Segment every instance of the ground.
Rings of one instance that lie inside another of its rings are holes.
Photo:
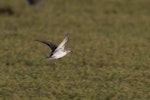
[[[149,100],[150,98],[150,9],[150,0],[62,0],[44,0],[37,5],[30,5],[24,0],[0,0],[0,43],[1,47],[0,52],[0,100]],[[73,51],[63,58],[56,60],[47,60],[45,58],[50,52],[48,47],[33,40],[40,39],[50,41],[58,44],[64,37],[66,33],[69,33],[69,41],[66,46]],[[13,13],[9,14],[6,8],[12,9]]]

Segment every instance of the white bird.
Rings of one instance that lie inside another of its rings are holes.
[[[67,43],[68,39],[68,34],[66,34],[65,38],[63,40],[58,46],[54,44],[51,42],[42,41],[40,40],[35,40],[37,41],[45,44],[50,47],[51,51],[51,54],[45,58],[50,59],[56,59],[61,58],[68,54],[70,51],[71,53],[71,50],[67,48],[65,48],[65,44]]]

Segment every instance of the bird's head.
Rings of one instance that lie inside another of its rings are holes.
[[[69,48],[66,49],[66,50],[68,53],[73,51]]]

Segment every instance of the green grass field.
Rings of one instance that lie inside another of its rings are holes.
[[[0,9],[10,6],[14,12],[14,15],[9,15],[4,12],[0,13],[0,88],[0,100],[150,100],[150,5],[150,0],[56,0],[43,0],[42,5],[33,6],[29,6],[25,0],[0,0]],[[49,48],[33,40],[39,39],[51,41],[57,44],[63,39],[66,33],[69,33],[70,40],[66,45],[74,51],[70,53],[62,59],[54,60],[48,60],[44,58],[50,53]]]

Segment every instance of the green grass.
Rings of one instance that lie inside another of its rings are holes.
[[[0,47],[1,45],[0,54],[0,100],[149,100],[150,98],[150,11],[149,0],[73,0],[65,0],[61,1],[51,0],[43,0],[43,5],[30,7],[24,0],[0,0],[0,7],[10,6],[15,11],[14,15],[10,16],[6,14],[0,14]],[[58,44],[69,31],[70,40],[67,45],[67,47],[71,48],[73,52],[61,59],[57,60],[46,60],[45,57],[49,52],[48,47],[34,41],[35,39],[48,40]]]

